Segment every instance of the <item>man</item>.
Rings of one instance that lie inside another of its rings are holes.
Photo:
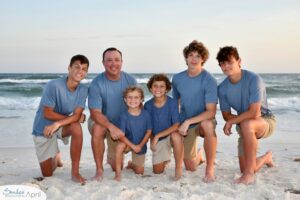
[[[72,57],[68,68],[68,76],[51,81],[45,86],[38,110],[35,117],[32,134],[38,159],[43,176],[47,177],[52,176],[56,168],[62,166],[62,163],[60,153],[57,142],[57,138],[62,139],[64,144],[68,144],[68,140],[71,135],[71,144],[70,151],[72,163],[72,180],[79,183],[84,184],[86,179],[79,174],[79,165],[83,140],[81,124],[85,121],[85,115],[82,113],[85,107],[85,103],[88,92],[88,88],[80,84],[80,81],[86,77],[88,71],[89,63],[88,59],[82,55],[77,55]]]
[[[105,71],[94,78],[89,88],[88,103],[91,115],[88,125],[89,126],[89,130],[92,136],[92,145],[93,153],[96,164],[96,175],[94,176],[94,180],[101,181],[103,174],[103,157],[105,149],[104,140],[107,137],[107,144],[108,148],[107,157],[109,163],[115,172],[115,152],[118,138],[119,138],[125,134],[117,127],[119,115],[126,110],[126,107],[123,100],[123,92],[128,86],[137,84],[136,80],[130,75],[122,71],[121,72],[122,62],[122,52],[115,48],[108,48],[103,53],[102,63],[104,64]]]
[[[216,153],[217,138],[215,132],[216,120],[215,122],[216,105],[218,100],[217,95],[217,83],[213,76],[202,67],[208,58],[209,52],[203,44],[197,41],[193,41],[188,46],[184,48],[183,52],[188,69],[175,75],[174,75],[172,83],[173,87],[173,97],[177,99],[180,105],[180,118],[181,124],[179,128],[180,133],[185,136],[184,141],[184,163],[187,170],[194,171],[198,168],[196,167],[203,162],[202,151],[197,152],[197,136],[204,137],[204,148],[206,156],[206,167],[205,176],[203,180],[205,182],[211,182],[215,180],[214,171],[214,164]]]
[[[223,72],[228,77],[218,86],[218,90],[221,112],[226,123],[223,129],[225,134],[229,136],[231,132],[232,125],[235,124],[240,137],[238,141],[238,152],[240,168],[243,175],[234,182],[239,183],[248,184],[253,183],[255,179],[254,174],[265,164],[270,167],[273,167],[272,154],[270,151],[260,157],[256,158],[257,147],[258,139],[267,137],[271,135],[275,126],[275,119],[268,107],[265,87],[261,77],[252,72],[241,69],[241,61],[237,49],[231,46],[228,46],[221,48],[217,55],[217,59]],[[231,114],[231,107],[238,113],[236,114]]]

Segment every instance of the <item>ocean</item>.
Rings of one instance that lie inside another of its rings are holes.
[[[34,116],[39,103],[43,88],[48,81],[54,79],[65,76],[67,74],[26,74],[0,74],[0,128],[1,132],[0,143],[0,147],[33,147],[31,132]],[[267,89],[269,107],[273,112],[277,119],[277,130],[281,135],[276,135],[275,139],[280,141],[281,137],[286,139],[289,138],[286,142],[300,142],[300,128],[298,125],[300,121],[300,74],[260,74],[265,82]],[[145,100],[148,100],[151,96],[146,86],[148,80],[152,74],[132,74],[143,88],[145,93]],[[223,135],[222,128],[224,123],[219,110],[218,110],[216,118],[218,122],[218,135]],[[84,145],[90,146],[90,136],[84,123]],[[89,85],[92,80],[97,74],[89,74],[83,82],[84,84]],[[223,74],[213,74],[219,83],[225,78]],[[88,108],[84,112],[89,115]],[[172,79],[172,74],[167,75]],[[286,137],[287,135],[292,137]]]

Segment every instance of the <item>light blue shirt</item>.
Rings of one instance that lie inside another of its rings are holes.
[[[121,113],[126,110],[126,106],[123,99],[123,92],[128,86],[133,85],[137,85],[137,82],[134,77],[124,72],[121,72],[120,80],[114,81],[110,80],[106,78],[105,71],[94,78],[90,85],[89,89],[88,98],[88,103],[89,109],[97,109],[101,110],[104,115],[115,125],[117,125],[118,119]]]
[[[149,113],[151,117],[153,128],[152,133],[155,137],[158,133],[167,129],[176,123],[179,123],[180,121],[178,106],[178,102],[171,98],[172,97],[167,96],[167,100],[163,106],[159,108],[155,106],[154,102],[154,98],[153,98],[146,102],[144,106],[145,108]],[[161,140],[167,137],[167,136],[163,138],[158,139]]]
[[[220,104],[220,108],[222,112],[230,112],[232,107],[240,116],[241,113],[246,112],[249,108],[250,104],[261,102],[261,111],[264,115],[271,111],[268,108],[266,92],[265,86],[263,81],[260,76],[252,72],[246,70],[242,70],[242,77],[239,82],[234,84],[230,82],[228,76],[218,87],[218,93]]]
[[[203,69],[203,71],[198,75],[194,77],[189,77],[187,70],[186,70],[175,75],[172,80],[173,90],[173,95],[174,99],[180,99],[180,121],[183,122],[187,119],[194,117],[200,114],[206,110],[206,104],[213,103],[217,104],[218,100],[217,91],[217,81],[210,73]]]
[[[42,96],[34,121],[32,134],[38,136],[43,136],[43,133],[45,126],[53,124],[56,121],[49,120],[44,117],[44,108],[45,106],[53,108],[55,112],[67,116],[74,112],[76,108],[80,107],[81,108],[85,108],[85,104],[88,93],[88,88],[82,84],[78,85],[78,86],[74,92],[71,92],[67,87],[67,77],[54,80],[47,83],[43,92]]]
[[[152,124],[151,119],[149,114],[146,110],[142,109],[140,115],[136,116],[134,116],[127,111],[126,111],[122,114],[120,118],[119,127],[125,134],[125,135],[129,141],[136,145],[140,144],[145,136],[147,131],[152,129]],[[137,154],[145,154],[147,151],[147,145],[145,144],[142,148],[142,150]]]

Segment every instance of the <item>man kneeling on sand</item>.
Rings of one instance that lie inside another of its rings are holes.
[[[48,82],[43,92],[38,110],[35,117],[32,134],[38,160],[40,164],[42,175],[46,177],[52,176],[56,168],[62,166],[61,155],[58,147],[57,138],[61,139],[66,144],[68,144],[70,135],[72,137],[70,151],[72,163],[72,180],[79,183],[84,184],[86,179],[79,174],[79,165],[83,139],[81,124],[85,121],[85,116],[83,112],[85,106],[86,98],[88,94],[88,88],[80,84],[80,81],[86,77],[88,71],[89,63],[88,59],[82,55],[77,55],[72,57],[68,69],[68,76]]]

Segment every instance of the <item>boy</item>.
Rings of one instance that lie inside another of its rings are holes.
[[[206,47],[200,42],[196,41],[192,41],[188,46],[184,48],[183,52],[188,69],[174,75],[172,83],[173,87],[173,96],[178,102],[180,106],[180,118],[181,124],[178,131],[184,136],[184,163],[187,170],[194,171],[197,169],[198,165],[203,162],[202,153],[201,149],[197,154],[197,136],[204,137],[204,148],[206,156],[207,164],[205,172],[204,182],[213,182],[215,178],[214,173],[214,164],[216,153],[217,138],[215,131],[216,122],[214,118],[216,113],[216,105],[218,100],[217,93],[217,83],[214,77],[207,71],[203,67],[204,64],[209,57],[209,53]]]
[[[275,118],[268,108],[265,86],[261,77],[254,73],[246,70],[241,69],[241,61],[237,49],[231,46],[227,46],[220,49],[217,55],[217,59],[223,72],[228,77],[218,86],[218,90],[221,112],[226,123],[223,129],[225,134],[229,136],[231,133],[232,124],[236,124],[236,128],[240,136],[238,142],[238,153],[240,168],[243,175],[234,182],[237,183],[249,184],[254,182],[254,174],[265,164],[270,167],[273,166],[272,153],[269,151],[263,156],[256,158],[257,147],[258,139],[269,137],[273,132],[275,125]],[[231,108],[238,112],[236,114],[231,114]]]
[[[56,168],[62,166],[62,163],[57,142],[57,138],[62,139],[64,144],[68,144],[68,140],[71,135],[71,144],[70,151],[72,163],[72,180],[79,183],[84,184],[86,179],[79,174],[79,165],[83,140],[82,137],[82,129],[80,123],[85,122],[85,115],[82,113],[85,107],[85,103],[88,92],[88,88],[80,84],[80,81],[86,77],[88,71],[89,63],[88,59],[82,55],[77,55],[72,57],[68,69],[69,72],[67,77],[57,79],[49,82],[44,89],[38,110],[35,117],[32,134],[38,159],[43,176],[47,177],[52,176]]]
[[[148,89],[154,97],[145,103],[145,108],[149,113],[151,117],[153,125],[153,129],[152,133],[151,142],[152,155],[153,171],[156,175],[157,174],[163,173],[167,164],[170,160],[171,156],[171,150],[172,146],[174,147],[175,169],[175,180],[179,180],[182,175],[183,147],[183,137],[179,134],[178,130],[180,121],[179,120],[179,116],[178,103],[173,99],[166,94],[171,90],[171,83],[168,78],[168,77],[163,74],[157,74],[152,76],[149,80],[147,84]]]

